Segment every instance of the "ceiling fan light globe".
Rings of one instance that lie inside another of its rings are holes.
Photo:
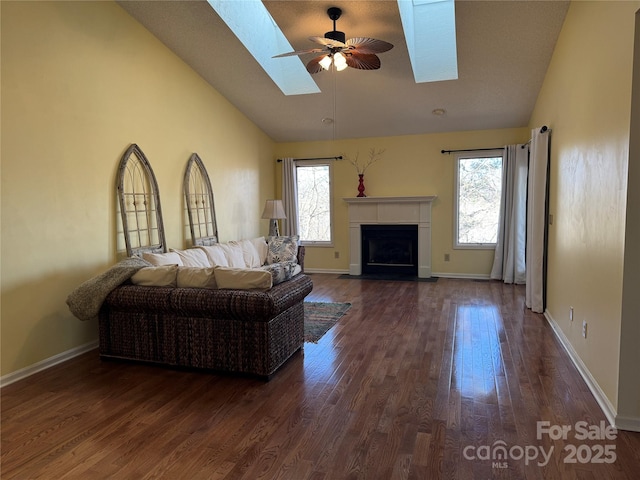
[[[328,70],[331,65],[332,61],[331,57],[327,55],[319,62],[320,65],[323,69]]]
[[[347,67],[347,63],[346,58],[342,53],[338,52],[335,55],[333,60],[337,70],[339,71],[343,70]]]

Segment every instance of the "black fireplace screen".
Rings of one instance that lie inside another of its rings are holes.
[[[388,273],[418,275],[418,225],[361,225],[362,251],[362,274],[379,273]]]

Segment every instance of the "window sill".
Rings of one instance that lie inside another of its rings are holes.
[[[467,245],[454,245],[453,248],[455,250],[495,250],[496,246],[496,244],[469,244]]]
[[[333,242],[319,242],[301,241],[300,244],[301,246],[310,247],[318,247],[333,248],[334,246]]]

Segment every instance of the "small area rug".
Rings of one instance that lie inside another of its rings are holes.
[[[304,324],[304,338],[305,342],[317,343],[320,338],[331,328],[335,325],[338,321],[351,307],[350,303],[305,302],[304,302],[304,311],[305,315]]]

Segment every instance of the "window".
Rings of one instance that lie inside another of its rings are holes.
[[[497,240],[502,188],[503,150],[480,152],[466,152],[457,156],[456,163],[456,174],[454,204],[455,229],[454,236],[454,248],[494,248]]]
[[[332,196],[331,173],[331,164],[325,161],[303,161],[296,165],[298,221],[298,229],[302,244],[326,245],[332,245]]]

